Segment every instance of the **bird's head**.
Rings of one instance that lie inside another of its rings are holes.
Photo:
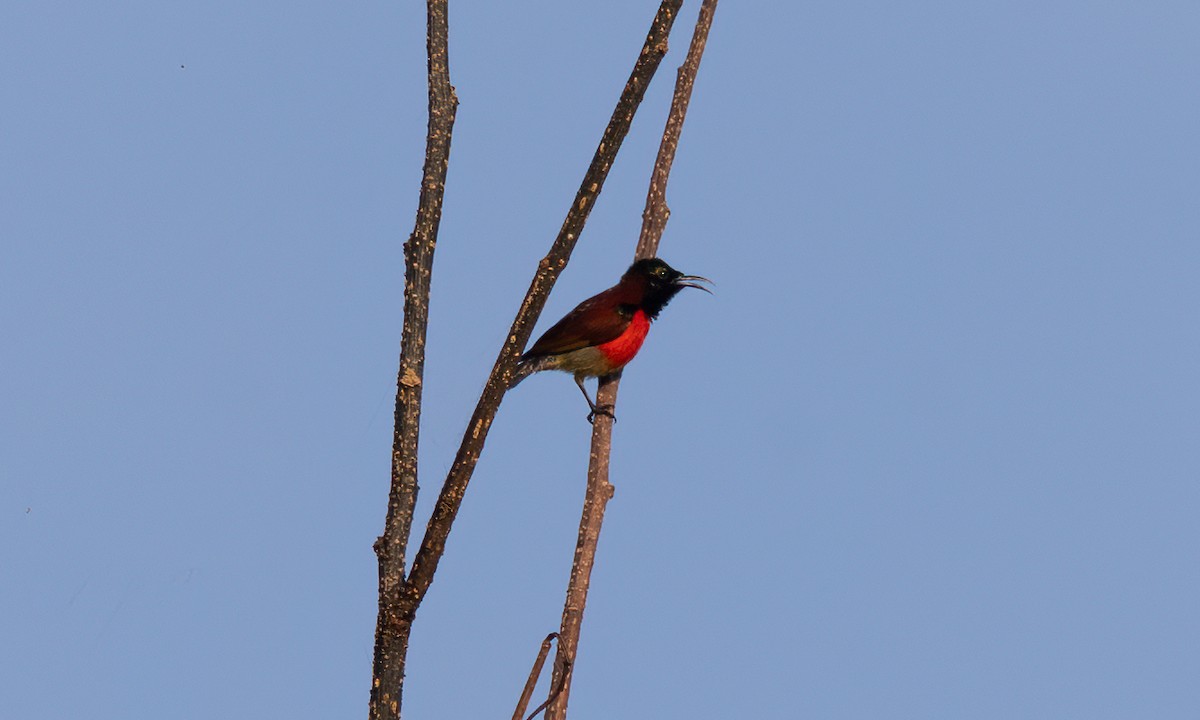
[[[640,285],[642,289],[642,298],[641,307],[651,318],[655,318],[671,299],[681,290],[686,287],[699,289],[711,294],[711,290],[698,283],[712,283],[706,278],[695,275],[687,275],[674,269],[661,259],[654,257],[639,260],[633,263],[622,278],[622,282]]]

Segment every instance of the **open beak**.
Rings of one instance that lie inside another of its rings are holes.
[[[697,283],[704,283],[713,284],[712,281],[701,276],[691,275],[682,275],[675,279],[674,284],[681,287],[688,287],[698,289],[712,294],[712,290]]]

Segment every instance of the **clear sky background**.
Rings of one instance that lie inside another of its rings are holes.
[[[622,384],[609,505],[571,699],[572,718],[1195,718],[1200,716],[1200,287],[1200,5],[1194,2],[725,2],[719,8],[668,192],[673,215],[660,252],[673,266],[714,279],[718,294],[685,293],[666,310]],[[0,718],[352,718],[366,715],[376,600],[375,539],[384,521],[402,297],[402,243],[413,226],[426,122],[423,3],[415,2],[5,3],[0,19]],[[658,5],[654,2],[451,2],[451,73],[461,99],[434,276],[422,452],[421,527],[531,274],[559,227]],[[406,718],[508,717],[542,637],[558,626],[582,497],[590,426],[568,375],[532,377],[503,404],[411,642]],[[657,79],[538,330],[616,279],[630,261],[669,94],[699,4],[689,0]]]

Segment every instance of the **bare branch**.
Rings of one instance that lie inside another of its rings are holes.
[[[643,217],[643,224],[636,252],[635,259],[655,256],[670,213],[665,197],[665,191],[689,104],[692,91],[716,8],[717,0],[704,0],[702,4],[687,56],[677,71],[677,79],[671,108],[652,175]]]
[[[404,331],[398,382],[392,485],[385,531],[376,543],[380,569],[380,599],[370,710],[370,720],[399,719],[407,647],[415,614],[431,584],[455,518],[517,360],[558,277],[566,265],[649,84],[666,52],[666,41],[682,0],[663,0],[651,26],[644,45],[552,248],[541,262],[488,379],[436,503],[425,534],[406,578],[405,558],[417,493],[417,443],[431,264],[441,210],[450,139],[458,99],[448,81],[447,0],[428,0],[429,120],[426,161],[416,227],[406,247],[406,294]]]
[[[559,673],[560,667],[572,667],[576,659],[579,635],[599,536],[607,503],[614,493],[614,488],[608,480],[613,418],[599,414],[594,422],[586,493],[577,541],[577,545],[563,613],[557,652],[561,662],[557,662],[552,685],[563,684],[563,690],[551,704],[546,714],[547,720],[564,720],[569,699],[571,672]],[[634,259],[655,257],[669,214],[665,199],[665,191],[691,94],[718,0],[703,0],[696,26],[686,59],[678,70],[675,92],[651,180],[641,232]],[[600,379],[596,404],[615,408],[620,379],[620,373]]]
[[[535,717],[549,706],[562,693],[566,681],[570,675],[570,667],[568,663],[565,668],[557,685],[552,687],[547,699],[532,712],[525,720],[534,720]]]
[[[652,77],[666,52],[666,40],[682,0],[663,0],[652,24],[643,47],[563,224],[549,252],[541,261],[485,386],[435,506],[424,537],[414,560],[405,590],[405,613],[411,619],[429,587],[445,547],[445,543],[482,450],[493,419],[506,390],[515,364],[560,273],[564,269]]]
[[[449,77],[447,0],[427,0],[428,120],[425,161],[414,229],[404,247],[406,283],[403,328],[397,386],[390,494],[384,532],[375,545],[379,568],[379,600],[369,717],[374,720],[399,718],[405,662],[409,633],[409,620],[402,612],[406,548],[418,491],[417,462],[425,348],[432,264],[442,209],[452,132],[458,102]]]
[[[513,720],[523,720],[526,709],[534,691],[545,661],[549,652],[551,643],[558,637],[558,633],[549,633],[543,641],[513,715]],[[543,708],[539,706],[530,716],[531,718]]]
[[[568,671],[574,665],[581,626],[600,532],[607,504],[615,491],[608,479],[613,417],[600,413],[594,419],[592,443],[585,499],[563,613],[552,686],[562,685],[563,689],[551,703],[546,713],[546,720],[561,720],[565,718],[572,674]],[[597,394],[597,405],[615,408],[618,386],[618,376],[600,378]]]

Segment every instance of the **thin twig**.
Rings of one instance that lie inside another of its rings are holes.
[[[557,651],[561,657],[573,664],[576,658],[579,637],[597,545],[607,503],[615,491],[609,480],[612,422],[611,416],[599,415],[594,422],[586,493],[577,541],[577,546],[565,603]],[[679,69],[671,108],[652,175],[642,229],[634,259],[655,257],[669,214],[665,198],[665,190],[696,77],[718,0],[703,0],[699,15],[686,59]],[[565,720],[570,690],[570,673],[556,678],[551,682],[562,681],[563,691],[547,710],[546,720]],[[620,373],[599,380],[596,404],[615,408],[620,380]]]
[[[558,633],[549,633],[542,643],[538,654],[529,674],[528,678],[513,715],[513,720],[522,720],[539,678],[545,661],[548,655],[551,643],[558,637]],[[542,708],[538,708],[533,714],[537,712]]]
[[[571,667],[569,662],[562,660],[563,672],[559,673],[560,677],[559,681],[551,690],[546,700],[533,711],[525,720],[532,720],[558,698],[563,691],[566,683],[571,673]]]
[[[397,386],[390,493],[384,531],[375,544],[379,568],[379,601],[369,716],[370,720],[388,720],[399,718],[410,619],[402,611],[406,550],[417,493],[417,458],[431,271],[442,208],[452,133],[458,101],[449,77],[447,0],[427,0],[428,120],[425,161],[414,229],[404,247],[406,279],[404,317]]]

